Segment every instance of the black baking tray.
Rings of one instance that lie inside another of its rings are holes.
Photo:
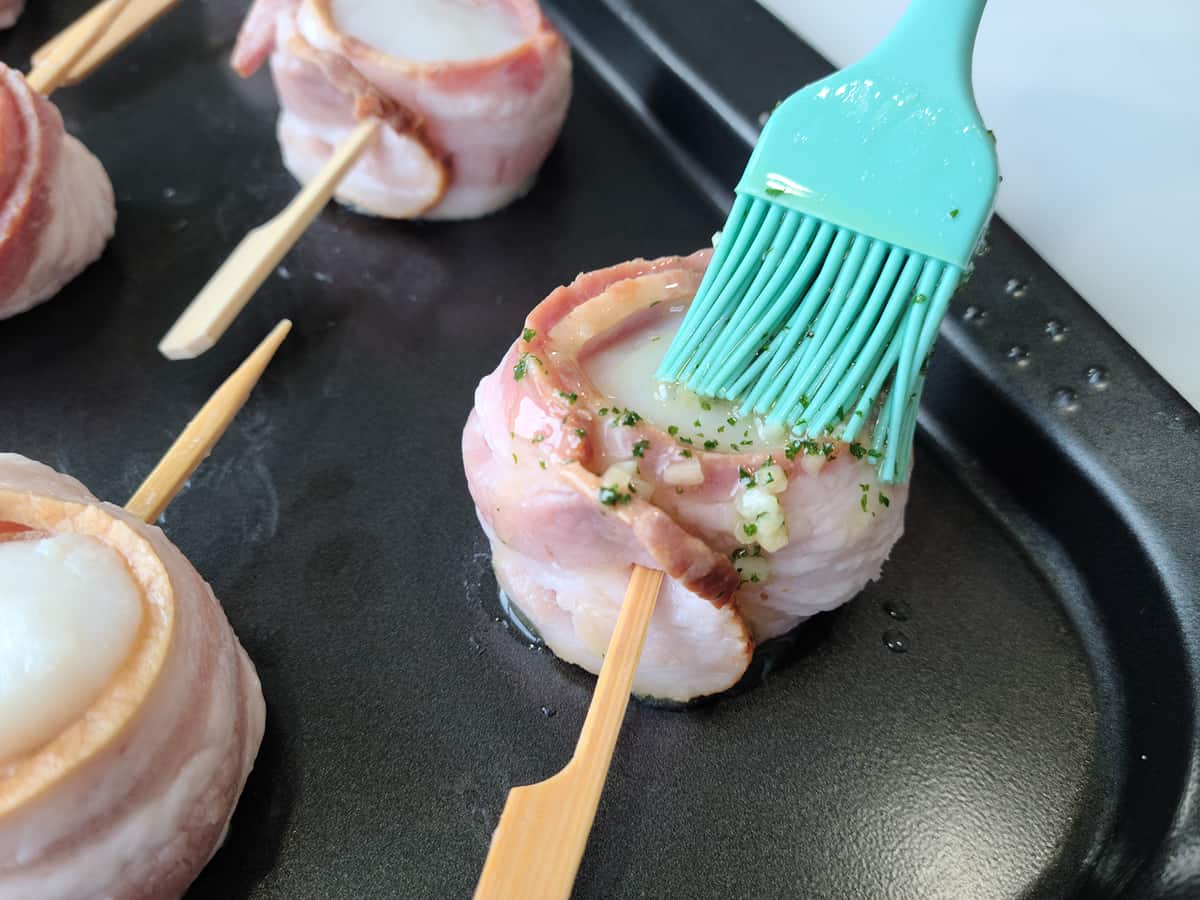
[[[246,230],[282,206],[294,191],[274,141],[275,96],[265,73],[243,83],[226,66],[245,2],[184,3],[86,84],[55,96],[71,129],[103,159],[118,192],[119,232],[104,257],[51,303],[0,325],[0,444],[76,475],[102,497],[124,501],[206,396],[281,316],[297,325],[233,428],[167,513],[163,526],[214,587],[261,675],[268,708],[266,739],[226,841],[188,897],[458,897],[470,895],[508,787],[548,777],[568,760],[595,681],[519,638],[500,617],[486,551],[461,474],[459,438],[477,380],[500,359],[532,304],[579,272],[634,257],[688,252],[710,240],[766,110],[829,65],[750,0],[557,0],[548,9],[576,47],[575,94],[564,132],[530,195],[495,216],[469,223],[392,223],[327,209],[215,350],[190,363],[166,363],[154,346],[186,302]],[[1200,552],[1200,418],[1005,224],[996,220],[973,277],[955,301],[929,374],[906,532],[878,581],[849,606],[810,622],[757,686],[683,712],[631,705],[575,895],[582,897],[1200,897]],[[33,4],[16,30],[0,38],[0,58],[24,67],[33,48],[85,9],[86,0]],[[907,653],[889,651],[884,632],[902,630]]]

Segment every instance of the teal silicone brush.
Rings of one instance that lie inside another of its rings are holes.
[[[756,412],[811,439],[837,436],[877,463],[883,481],[906,481],[925,364],[940,323],[990,216],[998,181],[994,141],[978,114],[971,83],[971,56],[985,0],[912,0],[904,17],[881,45],[862,61],[793,94],[772,113],[736,189],[736,199],[699,290],[658,371],[659,380],[680,382],[700,395],[740,401],[742,415]]]

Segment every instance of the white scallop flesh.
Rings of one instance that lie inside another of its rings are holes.
[[[519,46],[527,37],[517,19],[502,2],[474,2],[468,0],[344,0],[333,0],[332,7],[335,24],[340,31],[396,58],[417,62],[469,61],[497,56]]]
[[[119,554],[94,538],[71,533],[38,540],[18,540],[0,543],[0,763],[31,752],[45,744],[82,715],[108,685],[132,649],[143,615],[142,594]]]

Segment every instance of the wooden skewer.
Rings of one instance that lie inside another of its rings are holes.
[[[664,573],[635,566],[573,758],[563,770],[544,782],[511,789],[492,841],[491,846],[474,896],[475,900],[568,900],[598,806],[630,695],[630,690]]]
[[[290,330],[292,322],[285,319],[278,323],[256,349],[222,385],[199,411],[124,507],[127,511],[150,523],[155,522],[186,481],[209,453],[243,405],[276,351]]]
[[[176,4],[179,0],[131,0],[126,4],[113,0],[103,0],[36,51],[31,58],[35,67],[48,63],[66,42],[76,40],[79,34],[91,34],[98,23],[106,20],[114,11],[114,6],[123,6],[107,29],[101,26],[102,32],[66,70],[59,82],[59,86],[70,86],[83,80]]]
[[[40,63],[36,64],[26,77],[27,83],[38,93],[47,96],[64,83],[67,76],[75,64],[109,27],[132,0],[107,0],[105,7],[84,27],[69,29],[58,47]]]
[[[189,305],[160,342],[159,349],[164,356],[173,360],[194,358],[211,348],[333,195],[339,183],[376,136],[381,120],[372,118],[363,120],[340,145],[318,175],[274,218],[250,231]]]

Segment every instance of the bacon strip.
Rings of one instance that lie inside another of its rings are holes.
[[[0,29],[5,29],[13,26],[21,14],[24,8],[24,0],[0,0]]]
[[[180,897],[221,842],[263,736],[264,706],[258,678],[206,582],[159,530],[94,497],[78,481],[15,454],[0,454],[0,516],[7,524],[54,532],[76,531],[93,535],[121,552],[146,595],[150,615],[143,625],[143,643],[166,650],[161,657],[136,652],[105,695],[74,725],[36,753],[0,765],[0,895],[9,900],[72,900],[79,897],[162,898]],[[132,714],[116,715],[137,695]],[[163,628],[166,640],[151,640]],[[143,686],[144,697],[128,686]]]
[[[514,49],[495,57],[469,62],[419,63],[391,57],[337,30],[328,0],[256,0],[244,22],[233,57],[233,68],[248,78],[269,58],[281,105],[278,133],[285,164],[302,183],[312,178],[363,115],[384,115],[390,127],[341,184],[337,198],[366,212],[393,218],[473,218],[502,207],[527,190],[561,129],[572,89],[569,49],[533,0],[506,0],[529,37]]]
[[[68,282],[99,257],[115,226],[115,207],[112,187],[100,163],[81,143],[64,131],[61,115],[50,102],[31,90],[20,73],[0,65],[0,198],[0,319],[15,315],[53,296]]]
[[[633,687],[639,693],[682,701],[732,687],[747,667],[755,643],[782,634],[815,613],[844,603],[876,576],[902,530],[907,488],[890,486],[888,507],[872,501],[870,513],[862,510],[863,484],[876,491],[875,469],[840,444],[828,456],[787,458],[784,447],[729,453],[690,448],[704,473],[704,483],[676,489],[665,481],[665,469],[679,461],[681,445],[657,424],[643,420],[613,428],[597,410],[611,401],[590,382],[580,359],[590,352],[618,344],[693,296],[708,260],[707,252],[686,257],[634,261],[579,276],[572,285],[556,289],[528,315],[524,330],[495,371],[481,381],[463,436],[464,465],[477,512],[491,545],[499,584],[558,655],[596,673],[615,622],[631,567],[635,563],[662,569],[668,574]],[[771,575],[759,584],[741,580],[731,561],[738,521],[735,505],[741,470],[761,468],[769,458],[785,472],[789,486],[779,497],[792,539],[768,558]],[[599,501],[600,476],[611,464],[636,457],[641,476],[656,486],[649,500],[638,496],[609,508]]]

